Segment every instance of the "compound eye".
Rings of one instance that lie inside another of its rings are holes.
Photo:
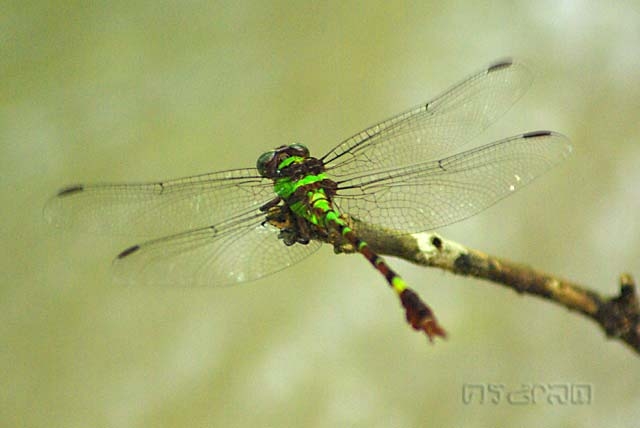
[[[256,165],[257,169],[261,176],[266,177],[268,176],[269,164],[274,161],[276,155],[276,151],[270,151],[262,154],[258,159]]]
[[[304,158],[309,157],[309,149],[304,145],[297,143],[295,143],[288,146],[293,151],[293,155],[296,156],[302,157]]]

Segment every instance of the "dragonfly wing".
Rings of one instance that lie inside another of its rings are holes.
[[[133,284],[145,284],[179,286],[220,286],[255,280],[295,264],[315,251],[322,245],[319,241],[311,241],[308,245],[296,244],[287,247],[278,237],[279,229],[269,224],[263,224],[266,214],[256,209],[212,226],[200,228],[135,245],[123,251],[112,263],[118,281]]]
[[[391,168],[432,160],[451,153],[477,135],[508,110],[512,104],[520,98],[532,82],[532,74],[525,65],[510,60],[495,64],[467,78],[436,98],[360,132],[340,144],[322,158],[331,176],[337,179],[346,179],[354,173],[368,172],[373,173]]]
[[[73,226],[85,231],[127,234],[142,236],[163,236],[214,224],[234,215],[243,210],[259,207],[267,201],[274,198],[273,183],[269,180],[262,178],[255,169],[238,169],[160,182],[135,184],[103,184],[71,186],[62,190],[48,201],[44,210],[45,217],[49,222],[62,227]]]
[[[522,187],[569,155],[572,149],[567,138],[560,134],[548,131],[537,131],[512,137],[434,161],[370,174],[364,173],[339,182],[335,203],[341,211],[358,219],[377,225],[397,229],[399,233],[408,233],[434,229],[462,220],[479,212]]]

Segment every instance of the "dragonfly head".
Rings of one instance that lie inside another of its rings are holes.
[[[296,143],[294,144],[281,146],[273,150],[264,153],[258,158],[256,166],[259,172],[263,177],[270,178],[276,178],[281,176],[281,169],[289,165],[298,161],[301,161],[309,157],[309,151],[307,147],[301,144]]]

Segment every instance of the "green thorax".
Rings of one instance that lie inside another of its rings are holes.
[[[329,204],[325,190],[322,188],[311,188],[306,194],[306,200],[296,201],[289,204],[289,206],[294,213],[304,218],[313,224],[323,226],[325,225],[324,216],[320,217],[314,211],[308,208],[313,205],[318,211],[325,213],[332,209]],[[275,193],[288,203],[291,196],[299,189],[321,181],[327,178],[325,173],[309,174],[295,181],[290,177],[279,177],[274,180],[274,189]],[[303,162],[304,158],[294,156],[283,160],[278,168],[281,169],[293,163]]]

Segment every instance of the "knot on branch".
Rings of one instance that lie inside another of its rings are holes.
[[[605,301],[599,308],[596,317],[609,337],[620,337],[636,349],[640,349],[640,307],[635,284],[632,278],[629,274],[622,274],[620,280],[620,294]]]

